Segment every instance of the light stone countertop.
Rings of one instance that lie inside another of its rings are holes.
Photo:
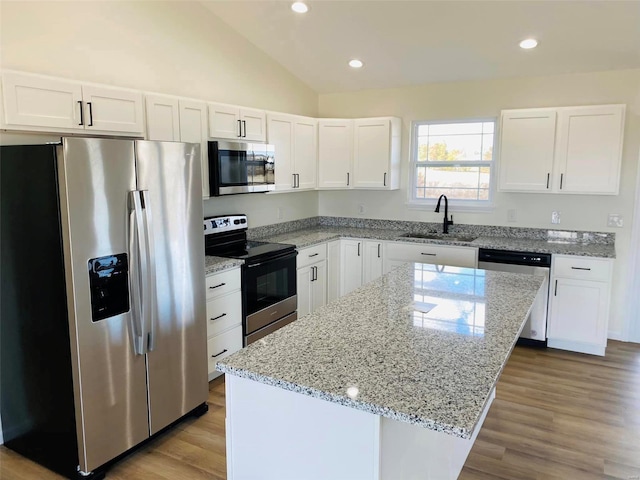
[[[535,297],[543,282],[541,277],[509,273],[421,264],[407,264],[298,320],[219,362],[217,370],[375,414],[469,439],[519,335]]]
[[[395,230],[371,228],[333,227],[318,226],[267,237],[259,238],[263,241],[293,244],[299,249],[341,238],[358,238],[390,241],[465,246],[536,253],[545,253],[610,258],[615,258],[615,246],[611,244],[606,244],[554,241],[520,238],[481,236],[470,242],[463,242],[452,239],[453,235],[440,235],[435,239],[421,239],[402,237],[406,232]]]
[[[239,259],[227,258],[206,255],[205,258],[205,275],[208,275],[240,266],[245,262]]]

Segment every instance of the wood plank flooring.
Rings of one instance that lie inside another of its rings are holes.
[[[497,395],[463,470],[459,480],[543,480],[640,479],[640,345],[610,341],[605,358],[560,351],[516,347],[498,383]],[[224,423],[224,380],[220,378],[210,383],[209,412],[201,418],[187,420],[114,466],[106,476],[112,480],[221,480],[226,478]],[[58,480],[62,478],[0,446],[0,480]]]

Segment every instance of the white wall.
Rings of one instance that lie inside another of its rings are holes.
[[[119,86],[312,116],[317,114],[317,94],[229,27],[198,2],[111,1],[71,2],[19,2],[1,0],[0,5],[0,68],[20,70]],[[247,213],[252,227],[317,215],[317,192],[267,196],[258,194],[225,197],[205,201],[205,214],[228,213]],[[277,207],[282,207],[283,219],[277,219]]]
[[[620,192],[619,196],[604,196],[537,194],[496,194],[496,209],[489,213],[453,213],[456,223],[485,224],[545,228],[559,227],[569,229],[607,231],[616,232],[616,262],[609,332],[611,338],[624,338],[627,332],[626,323],[629,316],[626,287],[629,271],[631,227],[635,194],[635,183],[640,141],[640,69],[597,73],[438,84],[394,89],[374,90],[340,94],[324,94],[319,96],[319,114],[324,117],[358,117],[391,115],[403,118],[403,130],[401,190],[392,192],[349,191],[320,193],[320,215],[343,215],[357,217],[358,204],[364,204],[366,210],[363,216],[374,218],[427,221],[440,221],[442,216],[430,210],[411,209],[406,204],[408,197],[410,123],[415,120],[440,120],[482,117],[498,117],[501,109],[536,107],[621,103],[627,104],[625,136]],[[607,213],[618,213],[624,216],[625,228],[617,229],[606,227]],[[558,226],[550,224],[552,210],[562,211],[562,223]],[[516,209],[518,222],[507,223],[507,209]]]

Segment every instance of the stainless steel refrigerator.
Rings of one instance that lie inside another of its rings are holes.
[[[0,147],[0,299],[0,413],[6,446],[70,478],[100,478],[113,460],[186,415],[205,413],[208,394],[207,374],[202,187],[199,145],[113,139],[63,138],[59,145]]]

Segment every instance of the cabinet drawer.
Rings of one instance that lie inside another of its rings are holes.
[[[242,327],[238,326],[221,334],[215,336],[209,339],[207,343],[208,361],[208,373],[210,374],[215,372],[215,368],[216,362],[224,358],[241,349],[243,344],[242,333]]]
[[[235,290],[239,290],[241,287],[241,274],[239,268],[229,270],[214,274],[206,277],[206,293],[207,299],[214,298],[231,292]]]
[[[297,268],[305,267],[306,266],[319,261],[326,260],[327,256],[327,246],[325,242],[321,244],[299,250],[297,258]]]
[[[385,260],[390,262],[394,261],[415,262],[475,268],[477,263],[477,248],[415,243],[406,243],[390,242],[386,244]]]
[[[229,294],[215,298],[207,302],[206,313],[207,311],[207,337],[213,336],[227,330],[232,327],[237,325],[241,325],[242,321],[242,297],[240,291],[236,291]]]
[[[608,259],[598,259],[586,257],[574,256],[569,256],[553,255],[553,275],[559,277],[573,278],[582,280],[603,281],[608,282],[610,279],[612,264],[612,260]]]

